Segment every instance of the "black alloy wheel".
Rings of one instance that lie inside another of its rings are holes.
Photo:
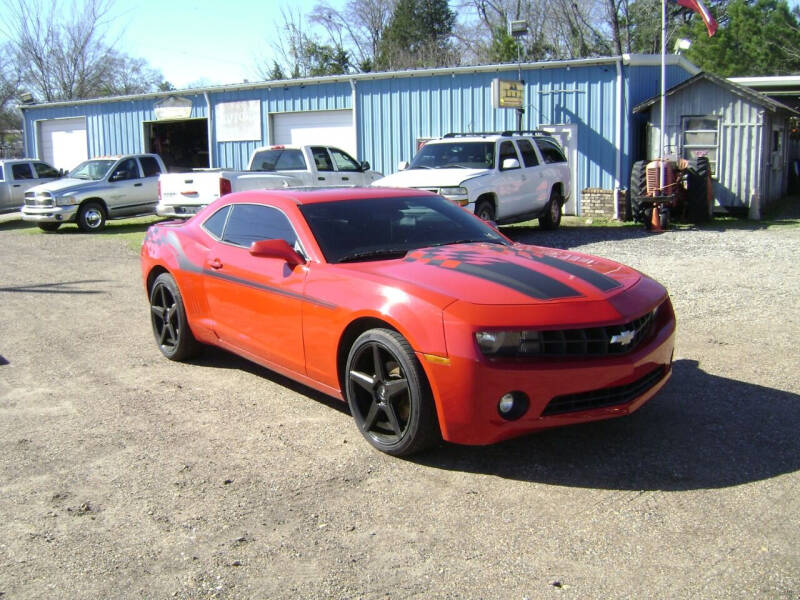
[[[106,216],[105,209],[100,202],[90,201],[82,205],[78,211],[77,220],[78,227],[84,232],[91,233],[100,231],[105,227],[106,221]]]
[[[174,279],[169,273],[163,273],[155,279],[150,295],[151,319],[154,335],[160,350],[167,358],[177,361],[185,360],[197,352],[199,345],[196,341],[187,322],[183,301]]]
[[[440,439],[440,435],[433,400],[420,365],[408,342],[397,332],[386,329],[372,329],[359,336],[350,350],[346,365],[346,395],[350,410],[362,435],[378,450],[396,456],[406,456],[430,447]]]

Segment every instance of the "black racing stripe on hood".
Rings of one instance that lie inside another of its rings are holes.
[[[506,262],[481,265],[460,262],[453,270],[481,278],[514,290],[526,295],[537,299],[546,300],[561,298],[581,297],[581,293],[557,280],[536,271],[511,263]]]
[[[593,270],[571,262],[548,256],[534,258],[539,262],[566,272],[584,281],[605,292],[620,287],[621,283],[603,274]]]

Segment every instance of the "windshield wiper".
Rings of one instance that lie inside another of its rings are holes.
[[[367,251],[355,252],[344,256],[337,261],[338,263],[351,262],[356,262],[364,260],[377,260],[403,257],[407,254],[408,250],[407,248],[386,248]]]
[[[429,245],[428,247],[436,247],[440,246],[461,244],[476,243],[488,243],[505,245],[505,241],[498,239],[494,239],[490,238],[482,239],[466,238],[468,239],[453,240],[440,242]]]

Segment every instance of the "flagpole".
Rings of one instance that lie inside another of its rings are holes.
[[[659,158],[661,162],[659,182],[662,196],[664,193],[665,179],[665,152],[665,138],[666,134],[665,127],[665,118],[666,112],[665,108],[666,96],[666,36],[667,31],[666,10],[666,0],[662,0],[662,20],[661,43],[661,99],[660,106],[661,110],[660,121],[660,139]]]

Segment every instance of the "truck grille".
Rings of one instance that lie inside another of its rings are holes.
[[[666,374],[666,366],[661,365],[639,379],[627,385],[601,389],[587,392],[557,396],[551,400],[542,413],[542,417],[607,407],[629,403],[648,391],[658,383]]]
[[[52,194],[48,192],[42,192],[38,193],[32,192],[25,192],[24,202],[26,206],[51,207],[55,205]]]

